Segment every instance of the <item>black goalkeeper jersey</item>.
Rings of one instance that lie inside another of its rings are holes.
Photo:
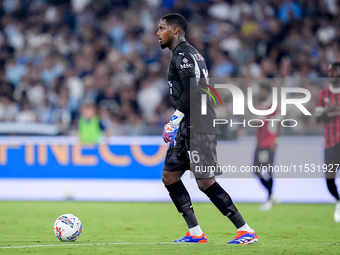
[[[216,119],[216,115],[212,106],[211,100],[207,100],[206,114],[201,115],[202,94],[206,94],[204,90],[210,90],[205,86],[208,76],[208,72],[204,58],[200,54],[194,47],[186,42],[181,42],[174,50],[170,63],[168,71],[168,82],[171,102],[174,109],[177,109],[185,114],[185,116],[181,123],[181,135],[201,133],[219,134],[218,128],[213,126],[213,120]]]

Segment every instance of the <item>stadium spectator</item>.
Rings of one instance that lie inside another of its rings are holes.
[[[78,128],[79,137],[81,142],[84,143],[98,143],[103,134],[103,130],[105,133],[105,127],[98,116],[97,113],[96,105],[92,102],[84,102],[82,106],[81,107],[81,115],[79,119]],[[105,112],[101,111],[101,117],[104,119],[106,116]]]
[[[291,0],[284,0],[280,7],[279,8],[279,17],[282,22],[286,23],[295,19],[297,19],[301,18],[301,8],[298,2]]]

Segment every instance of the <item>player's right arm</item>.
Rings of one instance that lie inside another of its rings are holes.
[[[322,90],[319,95],[318,104],[316,108],[315,109],[315,113],[316,121],[319,122],[327,122],[332,114],[332,113],[336,113],[338,109],[338,106],[334,103],[329,103],[329,98],[328,98],[324,96],[324,91]]]
[[[179,101],[178,110],[182,112],[185,115],[189,114],[190,110],[190,107],[193,103],[192,97],[196,94],[198,90],[197,86],[191,86],[191,79],[200,78],[200,74],[198,66],[193,57],[190,53],[186,52],[182,52],[182,53],[178,55],[175,61],[175,66],[179,76],[182,89],[182,93]]]
[[[197,86],[190,86],[190,79],[191,79],[196,77],[195,70],[195,63],[190,54],[182,52],[175,58],[175,66],[179,76],[182,90],[177,109],[176,109],[174,113],[170,119],[169,123],[164,126],[163,133],[163,138],[166,143],[171,142],[174,146],[176,136],[181,122],[185,115],[189,115],[190,110],[190,106],[192,102],[191,95],[194,95],[197,90]]]
[[[317,107],[315,109],[314,114],[315,112],[316,121],[319,122],[323,122],[325,121],[327,117],[327,113],[325,107],[326,107],[325,103],[324,90],[321,90],[319,94],[318,103]]]

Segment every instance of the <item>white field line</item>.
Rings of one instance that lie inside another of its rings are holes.
[[[166,242],[118,242],[116,243],[78,243],[58,244],[37,245],[17,246],[8,246],[0,247],[0,249],[11,249],[16,248],[14,249],[24,248],[28,248],[47,247],[53,247],[82,246],[89,246],[110,245],[144,245],[142,244],[151,245],[158,245],[156,244],[165,245],[177,245],[180,243]],[[340,243],[300,243],[299,246],[304,245],[340,245]],[[270,243],[269,246],[271,246]],[[269,244],[264,244],[267,245]]]
[[[94,245],[92,246],[99,245],[140,245],[147,244],[151,245],[162,244],[174,244],[170,242],[121,242],[119,243],[79,243],[61,244],[55,244],[39,245],[35,245],[17,246],[8,246],[0,247],[0,249],[22,248],[27,248],[46,247],[54,247],[73,246],[87,246]]]

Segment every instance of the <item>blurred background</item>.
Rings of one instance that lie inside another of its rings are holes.
[[[36,133],[40,129],[42,134],[63,135],[76,135],[83,102],[93,102],[98,111],[98,116],[106,132],[111,135],[158,135],[173,112],[168,99],[168,89],[166,74],[170,56],[170,50],[161,50],[156,35],[159,19],[165,14],[177,11],[189,21],[187,40],[202,53],[207,63],[211,77],[218,78],[232,77],[253,79],[262,78],[283,78],[289,86],[302,86],[301,80],[327,76],[328,63],[339,61],[340,23],[339,0],[279,0],[275,1],[219,0],[124,0],[0,0],[0,120],[2,124],[1,133],[22,134]],[[322,134],[322,126],[316,126],[315,119],[298,116],[302,129],[290,130],[290,134]],[[320,86],[310,83],[302,85],[313,93],[308,107],[312,112],[315,107]],[[244,130],[238,135],[247,135],[251,130]],[[26,128],[21,128],[24,123]]]
[[[322,84],[314,81],[319,78],[327,78],[328,64],[340,60],[340,1],[332,0],[180,0],[0,0],[0,135],[0,199],[54,199],[107,200],[168,200],[168,195],[160,180],[165,150],[161,137],[162,128],[174,111],[170,105],[167,78],[167,70],[171,55],[170,50],[161,50],[156,34],[160,18],[167,13],[176,12],[182,14],[188,21],[187,41],[199,50],[208,65],[210,77],[221,79],[244,79],[241,89],[245,91],[249,85],[256,91],[258,79],[280,78],[286,86],[307,88],[313,97],[305,106],[310,112],[314,111]],[[298,128],[286,130],[286,135],[293,135],[297,138],[283,140],[277,152],[277,161],[285,164],[292,163],[291,152],[294,147],[294,164],[312,163],[323,164],[323,148],[322,125],[316,123],[313,115],[307,118],[295,111],[292,116],[299,122]],[[253,128],[231,130],[223,129],[220,139],[235,140],[220,144],[222,160],[236,159],[238,164],[251,165],[255,141]],[[332,202],[323,180],[309,180],[302,185],[300,180],[278,180],[277,193],[283,201],[313,202],[320,201]],[[223,180],[236,201],[260,201],[266,196],[257,180],[249,179],[233,180]],[[217,110],[219,117],[230,118],[232,99],[228,96],[223,99],[224,107]],[[108,138],[107,145],[79,147],[78,136],[85,142],[96,142],[103,134]],[[241,185],[253,188],[254,192],[250,195],[238,189]],[[204,197],[195,190],[192,199],[206,201]],[[84,119],[93,120],[91,127],[86,127]]]

